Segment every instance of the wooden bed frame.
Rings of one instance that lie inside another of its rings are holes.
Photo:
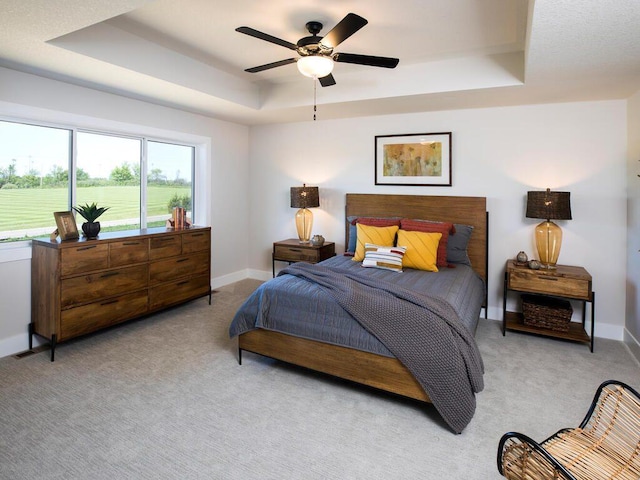
[[[396,359],[354,349],[301,338],[268,330],[256,329],[239,335],[239,362],[243,350],[269,357],[389,392],[429,403],[429,397],[406,367]],[[356,194],[346,194],[346,216],[359,216],[396,217],[442,221],[474,226],[468,247],[468,253],[474,269],[486,282],[488,262],[488,217],[485,197],[434,196]],[[486,294],[483,305],[486,319],[487,301]],[[346,229],[348,242],[348,223]]]

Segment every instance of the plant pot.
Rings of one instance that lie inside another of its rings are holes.
[[[96,239],[100,231],[100,222],[86,222],[82,224],[82,230],[86,238],[91,239]]]

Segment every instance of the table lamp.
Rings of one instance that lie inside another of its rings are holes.
[[[550,220],[568,220],[572,219],[570,202],[570,192],[551,191],[548,187],[545,191],[529,191],[527,195],[527,203],[526,218],[546,219],[536,226],[535,233],[536,245],[540,262],[543,268],[555,269],[562,243],[562,231],[560,227]]]
[[[303,187],[291,187],[291,208],[300,208],[296,213],[295,218],[297,231],[300,243],[309,243],[311,235],[311,231],[313,222],[313,217],[312,212],[307,208],[319,207],[319,194],[318,187],[308,187],[303,183]]]

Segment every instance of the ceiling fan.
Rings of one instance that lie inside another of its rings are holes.
[[[246,72],[254,73],[297,62],[299,71],[308,77],[317,78],[323,87],[331,86],[336,84],[332,71],[334,62],[338,62],[389,68],[395,68],[400,60],[396,58],[333,52],[336,47],[367,24],[367,20],[353,13],[349,13],[331,30],[324,36],[317,36],[323,27],[322,23],[315,21],[307,22],[306,27],[311,36],[303,37],[295,44],[245,26],[235,28],[238,32],[291,49],[298,53],[299,58],[291,58],[247,69]]]

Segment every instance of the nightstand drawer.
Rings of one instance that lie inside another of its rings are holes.
[[[275,245],[274,250],[274,258],[278,260],[297,262],[297,261],[318,262],[318,250],[309,248]]]
[[[511,271],[509,275],[509,283],[508,288],[514,290],[575,298],[588,300],[590,297],[590,281],[584,279],[549,275],[542,272],[530,271],[523,270],[521,271]]]

